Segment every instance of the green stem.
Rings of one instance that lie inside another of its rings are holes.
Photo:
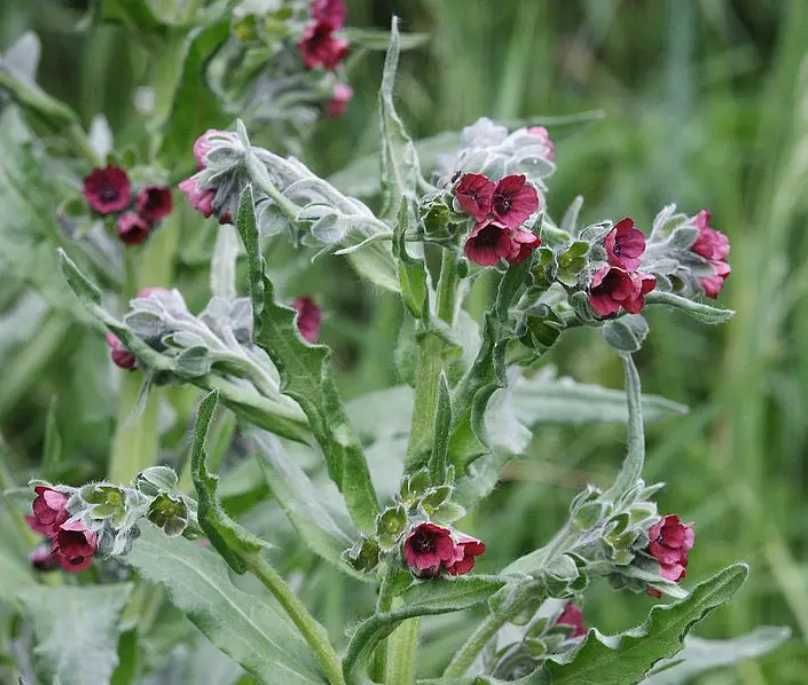
[[[395,629],[386,642],[386,656],[385,685],[413,685],[415,681],[417,643],[420,624],[420,618],[413,618],[405,621]]]
[[[292,591],[277,571],[258,554],[248,561],[248,568],[269,590],[286,612],[315,654],[321,665],[328,681],[332,685],[345,685],[340,659],[330,642],[323,628],[311,615],[303,604]]]
[[[484,621],[480,623],[461,648],[453,657],[443,674],[443,678],[458,678],[463,676],[479,654],[497,632],[508,621],[508,615],[499,612],[489,614]]]
[[[444,249],[442,253],[441,267],[437,291],[437,317],[452,326],[454,319],[458,277],[457,276],[457,259],[453,250],[449,249]]]

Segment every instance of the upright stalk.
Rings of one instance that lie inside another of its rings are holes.
[[[345,685],[345,681],[340,660],[322,626],[317,622],[275,569],[259,555],[255,555],[248,562],[248,568],[262,583],[269,590],[285,611],[315,654],[330,685]]]

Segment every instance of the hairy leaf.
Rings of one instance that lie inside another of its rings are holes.
[[[49,677],[47,681],[67,685],[97,685],[108,682],[118,662],[117,648],[119,632],[118,620],[132,590],[132,584],[112,584],[114,585],[75,587],[53,587],[37,586],[24,589],[19,594],[19,599],[32,620],[37,642],[34,652],[41,671]]]
[[[724,323],[730,320],[735,314],[734,310],[717,308],[707,304],[697,302],[665,291],[653,291],[646,296],[646,304],[661,304],[681,311],[702,323],[714,325]]]
[[[670,658],[682,650],[684,638],[692,627],[714,609],[730,599],[741,586],[748,575],[748,566],[736,563],[695,587],[689,597],[674,604],[653,606],[648,618],[642,625],[618,635],[606,636],[592,629],[579,650],[564,662],[549,660],[545,668],[548,683],[555,685],[628,685],[639,682],[660,659]]]
[[[350,426],[337,389],[330,366],[331,351],[327,346],[308,344],[300,335],[297,328],[295,310],[275,302],[273,284],[266,274],[258,243],[258,235],[254,212],[252,189],[248,186],[242,193],[237,223],[248,257],[251,293],[255,320],[255,340],[269,355],[281,375],[282,392],[298,402],[308,420],[312,433],[323,451],[330,476],[344,496],[346,504],[357,527],[368,532],[372,530],[379,510],[376,496],[362,449]]]
[[[281,683],[292,685],[322,685],[324,681],[307,646],[286,618],[270,604],[254,594],[249,594],[236,587],[230,579],[227,566],[218,555],[197,543],[181,538],[169,538],[151,524],[144,524],[141,536],[126,559],[147,580],[162,584],[168,589],[172,602],[187,615],[212,643],[239,663],[260,682],[269,685]]]

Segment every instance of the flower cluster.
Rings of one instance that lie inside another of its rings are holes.
[[[730,250],[730,244],[726,235],[710,226],[711,213],[704,208],[692,218],[692,224],[698,231],[698,237],[691,247],[691,251],[707,260],[709,266],[712,271],[712,275],[700,277],[699,281],[705,295],[711,298],[717,298],[731,270],[727,260]]]
[[[322,68],[332,70],[347,57],[349,42],[335,34],[344,24],[347,12],[344,0],[312,0],[310,7],[311,19],[305,28],[302,36],[297,46],[306,69]]]
[[[689,551],[693,548],[695,541],[695,534],[692,524],[684,524],[678,515],[666,515],[648,530],[649,542],[645,552],[659,563],[661,577],[676,584],[686,577]],[[651,595],[657,597],[661,596],[660,591],[650,587],[646,591]]]
[[[52,568],[57,564],[64,570],[70,572],[79,572],[89,567],[97,550],[97,534],[85,526],[81,521],[71,517],[68,508],[68,495],[55,489],[39,485],[35,487],[36,497],[32,504],[32,514],[25,518],[32,530],[45,535],[51,547],[43,546],[33,552],[31,560],[35,567],[44,570]]]
[[[475,558],[485,552],[485,544],[477,539],[444,526],[429,522],[423,522],[413,527],[405,537],[402,547],[403,559],[410,570],[416,575],[423,578],[433,578],[444,572],[454,576],[468,574],[475,566]]]
[[[589,302],[596,315],[602,318],[614,316],[622,309],[628,313],[637,314],[644,308],[646,294],[656,287],[656,278],[652,275],[638,271],[645,248],[645,238],[643,233],[635,227],[634,221],[629,218],[624,218],[616,224],[603,240],[608,262],[599,267],[592,276],[589,287]]]
[[[135,245],[143,243],[157,226],[172,210],[172,199],[170,190],[166,187],[155,185],[146,185],[140,188],[134,196],[129,178],[125,170],[117,166],[109,165],[103,168],[95,168],[83,180],[83,195],[92,210],[104,216],[113,215],[116,219],[116,228],[119,239],[126,245]]]
[[[540,205],[538,192],[524,175],[508,175],[495,182],[480,173],[465,173],[459,180],[454,188],[454,197],[461,210],[473,218],[475,223],[465,242],[464,252],[471,261],[484,266],[493,266],[503,259],[511,263],[520,263],[542,244],[539,237],[530,230],[523,228],[522,224],[537,211]]]

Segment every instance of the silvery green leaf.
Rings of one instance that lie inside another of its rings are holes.
[[[693,226],[682,226],[674,230],[666,241],[666,244],[671,248],[685,250],[689,249],[699,236],[699,229]]]
[[[579,238],[581,240],[587,241],[592,244],[600,243],[613,228],[613,222],[609,221],[605,221],[587,226],[580,231]]]
[[[132,590],[132,584],[49,587],[42,585],[22,589],[17,595],[32,623],[37,644],[34,648],[34,656],[48,682],[64,685],[96,685],[108,683],[119,661],[117,647],[120,630],[119,618]]]
[[[213,361],[206,347],[200,346],[189,348],[183,351],[176,359],[176,374],[182,378],[191,379],[206,375],[210,372]]]
[[[154,466],[143,470],[136,476],[136,485],[139,491],[148,496],[155,496],[162,491],[170,492],[176,488],[178,481],[177,473],[172,468],[165,466]]]
[[[159,339],[166,327],[162,319],[157,315],[144,311],[135,311],[128,314],[124,317],[124,322],[126,326],[142,339],[149,340]]]
[[[646,296],[646,303],[651,304],[662,304],[680,310],[700,322],[712,325],[724,323],[734,316],[734,310],[722,309],[688,299],[672,293],[653,291]]]
[[[701,673],[765,655],[778,647],[790,637],[791,632],[788,627],[762,626],[744,635],[725,640],[703,639],[689,635],[684,642],[684,649],[673,658],[662,660],[642,682],[641,685],[683,685]]]
[[[41,53],[41,43],[36,33],[28,31],[20,36],[6,51],[0,58],[0,65],[10,69],[21,78],[29,82],[35,82],[37,69],[39,64]]]
[[[746,579],[748,568],[741,563],[725,569],[696,587],[686,599],[674,604],[654,607],[643,624],[621,634],[609,636],[592,629],[578,649],[559,656],[550,656],[545,665],[546,673],[553,685],[588,685],[596,681],[600,685],[623,685],[640,681],[660,659],[673,657],[682,650],[684,638],[692,627],[709,613],[732,597]]]
[[[577,235],[577,225],[578,219],[584,200],[582,196],[578,194],[574,199],[564,214],[560,227],[563,230],[568,232],[573,235]]]
[[[617,502],[635,488],[640,480],[644,465],[645,453],[645,438],[641,399],[641,390],[640,379],[636,367],[630,354],[623,354],[623,360],[628,411],[627,434],[627,454],[612,488],[605,494],[605,498]]]
[[[646,320],[640,315],[628,314],[605,322],[602,328],[602,334],[607,343],[619,352],[628,354],[636,352],[640,349],[649,329]]]

